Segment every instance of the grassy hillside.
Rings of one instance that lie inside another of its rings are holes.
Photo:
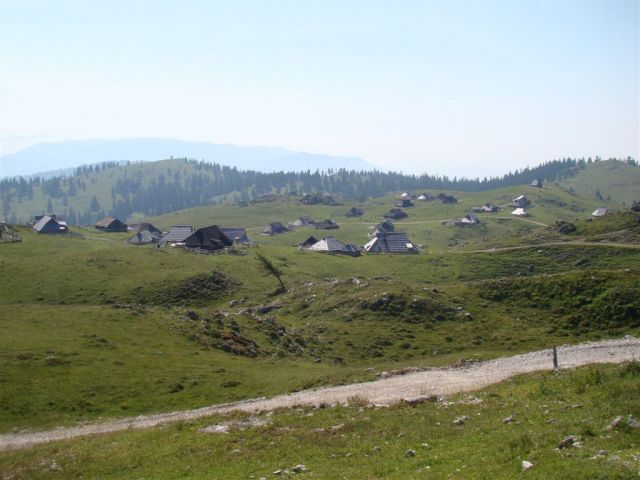
[[[640,368],[636,362],[620,366],[594,366],[572,371],[524,375],[468,396],[460,396],[441,403],[424,403],[414,407],[400,405],[390,408],[368,408],[356,399],[348,406],[325,409],[295,409],[260,415],[252,419],[244,415],[220,416],[143,431],[135,431],[60,442],[23,451],[3,453],[0,459],[0,473],[13,479],[101,478],[207,479],[212,478],[244,479],[288,477],[287,473],[273,474],[303,463],[308,470],[294,477],[323,479],[346,478],[428,478],[505,479],[520,478],[545,479],[552,478],[575,479],[593,478],[626,479],[637,477],[639,449],[637,429],[630,428],[625,422],[610,431],[607,427],[616,416],[640,415]],[[222,423],[231,424],[229,434],[204,433],[201,428]],[[557,448],[561,441],[573,434],[580,443],[579,447]],[[453,420],[461,416],[468,417],[463,425],[455,426]],[[522,461],[532,462],[533,467],[523,473]],[[513,423],[503,423],[510,416]]]
[[[415,207],[407,208],[408,218],[396,222],[396,230],[407,232],[414,243],[424,246],[427,251],[439,251],[452,248],[490,248],[518,238],[523,234],[538,230],[557,221],[586,220],[599,203],[594,199],[582,198],[556,185],[549,185],[542,189],[527,187],[511,187],[483,192],[445,192],[455,195],[458,200],[455,204],[416,201]],[[253,239],[264,245],[294,246],[311,235],[318,236],[333,235],[344,242],[362,245],[367,242],[371,227],[383,220],[383,214],[394,206],[395,196],[391,195],[363,203],[346,202],[339,206],[304,205],[296,197],[284,198],[279,202],[251,204],[247,207],[218,205],[194,208],[147,219],[158,226],[167,229],[172,225],[187,224],[198,227],[214,224],[226,226],[245,226]],[[279,221],[286,225],[304,214],[318,220],[331,218],[340,224],[340,229],[328,231],[301,228],[293,232],[272,237],[260,235],[269,222]],[[461,217],[471,212],[471,208],[488,202],[500,206],[501,210],[496,213],[477,214],[483,224],[471,227],[454,227],[450,221]],[[530,217],[518,218],[511,215],[511,200],[524,193],[531,201]],[[354,204],[365,210],[365,216],[346,218],[343,214]],[[622,205],[610,204],[611,210],[622,209]],[[436,195],[442,191],[430,190],[431,194]]]
[[[270,238],[273,242],[248,249],[245,255],[201,255],[174,248],[136,247],[124,243],[125,234],[108,235],[78,228],[72,236],[37,235],[22,227],[23,242],[0,246],[0,276],[6,280],[0,290],[0,328],[11,333],[0,340],[0,358],[4,373],[0,399],[5,408],[0,415],[0,430],[35,428],[92,419],[185,408],[312,387],[373,378],[375,372],[410,365],[442,365],[464,358],[486,358],[564,343],[640,332],[637,276],[640,271],[640,248],[600,244],[539,245],[480,253],[446,250],[414,256],[365,256],[358,258],[328,256],[286,247],[285,236]],[[256,256],[260,252],[282,269],[287,293],[277,294],[277,280],[265,274]],[[353,234],[363,235],[366,225],[353,222]],[[413,210],[446,209],[441,205],[424,205]],[[263,208],[290,208],[294,206],[269,204]]]
[[[291,192],[305,193],[320,192],[330,193],[338,199],[365,201],[379,196],[411,189],[416,191],[448,189],[469,192],[490,192],[502,187],[526,186],[533,178],[542,177],[549,186],[561,178],[563,188],[569,192],[582,192],[589,204],[584,205],[579,202],[576,208],[604,205],[616,208],[624,201],[629,204],[640,182],[640,167],[614,160],[589,163],[571,160],[549,162],[534,168],[507,174],[500,178],[479,180],[451,179],[428,175],[415,176],[386,172],[329,172],[323,173],[307,171],[268,174],[252,171],[240,171],[230,168],[179,159],[125,165],[111,164],[79,168],[76,176],[28,182],[8,179],[0,181],[0,213],[14,223],[29,221],[36,214],[55,213],[64,217],[73,224],[92,224],[106,214],[125,218],[157,215],[198,206],[246,202],[267,193],[287,194]],[[577,201],[567,197],[564,201],[570,207]],[[602,192],[602,201],[595,196],[597,188]]]
[[[613,160],[589,163],[586,169],[578,171],[575,176],[564,179],[560,184],[584,197],[592,199],[598,199],[597,195],[599,191],[601,197],[600,206],[608,206],[609,202],[625,203],[628,207],[635,201],[640,200],[640,166]]]

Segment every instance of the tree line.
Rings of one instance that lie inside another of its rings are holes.
[[[37,177],[28,178],[18,177],[0,180],[0,198],[5,219],[27,221],[15,217],[16,206],[28,201],[39,200],[47,211],[34,213],[58,213],[73,224],[89,224],[105,214],[126,218],[135,213],[152,216],[192,207],[214,204],[248,202],[268,193],[285,194],[326,193],[348,200],[364,201],[369,198],[382,196],[392,192],[411,190],[417,191],[430,189],[475,192],[529,183],[538,178],[548,181],[559,181],[574,176],[591,162],[601,160],[596,159],[558,159],[496,177],[470,179],[426,174],[418,175],[378,171],[359,171],[342,169],[325,171],[275,172],[241,171],[234,167],[194,160],[184,159],[155,162],[159,166],[166,162],[166,168],[156,168],[153,174],[129,168],[130,163],[109,162],[78,167],[72,176],[61,176],[45,179]],[[105,184],[110,185],[110,198],[105,201],[104,188]],[[618,160],[633,165],[638,165],[634,159]],[[79,192],[83,192],[83,201],[76,200]]]

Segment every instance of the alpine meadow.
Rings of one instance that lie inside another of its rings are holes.
[[[562,1],[358,2],[126,2],[0,2],[0,133],[0,479],[443,479],[640,479],[640,54],[640,4],[636,1],[580,2]]]

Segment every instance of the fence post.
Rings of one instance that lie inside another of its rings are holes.
[[[552,347],[553,357],[553,366],[554,370],[558,370],[558,364],[557,349],[555,345]]]

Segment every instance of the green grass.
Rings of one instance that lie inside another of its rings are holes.
[[[610,160],[610,161],[593,162],[584,169],[579,171],[576,176],[564,180],[560,183],[567,189],[571,189],[580,196],[598,201],[600,205],[607,207],[612,204],[624,202],[629,208],[633,201],[639,200],[638,193],[638,184],[640,184],[640,167],[629,165],[623,162]],[[599,190],[604,201],[597,199],[596,194]],[[606,201],[609,196],[612,201]]]
[[[536,231],[559,220],[574,221],[588,216],[598,204],[597,200],[585,199],[571,194],[562,187],[551,185],[540,190],[527,187],[512,187],[477,193],[452,192],[458,199],[458,203],[445,205],[437,202],[417,202],[415,207],[406,209],[409,218],[396,222],[396,230],[407,232],[414,243],[421,245],[430,252],[464,248],[472,249],[489,248],[531,231]],[[199,227],[213,224],[246,227],[250,236],[261,244],[279,246],[295,246],[310,235],[319,236],[333,235],[344,242],[362,245],[368,241],[369,228],[383,220],[382,216],[393,206],[395,199],[393,194],[364,204],[348,202],[344,205],[332,206],[316,205],[310,206],[301,204],[293,197],[278,202],[253,204],[247,207],[233,206],[207,206],[190,209],[147,219],[165,230],[172,225],[187,224]],[[317,220],[332,218],[340,224],[339,230],[324,231],[311,228],[301,228],[293,232],[271,237],[260,235],[269,222],[280,221],[285,225],[303,215],[308,215]],[[474,227],[456,227],[442,222],[465,216],[474,207],[489,202],[502,206],[502,211],[492,214],[477,214],[484,224]],[[522,219],[511,216],[510,200],[523,193],[531,200],[530,217]],[[365,216],[353,218],[344,217],[344,213],[355,204],[365,211]],[[434,195],[440,192],[431,190]]]
[[[237,422],[248,418],[242,414],[220,416],[141,431],[124,432],[59,442],[22,451],[2,453],[0,457],[0,472],[11,478],[152,478],[156,479],[191,478],[277,478],[272,472],[302,463],[310,470],[295,476],[301,478],[387,478],[391,479],[426,478],[507,479],[525,477],[535,479],[627,479],[637,477],[640,451],[640,432],[625,426],[609,431],[607,426],[615,416],[640,415],[640,372],[637,362],[619,366],[591,366],[572,371],[523,375],[473,394],[457,396],[451,403],[425,403],[414,407],[368,408],[355,401],[352,405],[325,409],[292,409],[259,416],[266,424],[247,428],[232,427],[229,434],[201,433],[200,428],[221,422]],[[559,442],[568,435],[578,435],[582,448],[557,449]],[[523,474],[520,467],[523,460],[531,461],[535,466]],[[455,426],[452,420],[463,415],[468,417],[463,426]],[[513,424],[502,423],[507,416],[514,416]],[[407,458],[405,452],[415,450],[415,456]],[[606,450],[607,456],[597,456],[601,450]]]
[[[82,230],[85,237],[37,235],[25,230],[21,244],[4,244],[0,250],[0,276],[8,280],[0,291],[0,328],[11,333],[0,340],[0,361],[3,367],[1,397],[0,430],[47,427],[81,421],[186,408],[307,388],[373,378],[374,372],[409,365],[441,365],[465,358],[488,358],[546,347],[553,343],[574,342],[640,332],[638,324],[624,320],[635,304],[630,299],[627,310],[605,310],[608,299],[637,298],[638,287],[633,281],[640,269],[640,250],[593,245],[561,245],[491,253],[460,253],[393,256],[333,257],[276,245],[251,248],[246,255],[198,255],[178,249],[128,246],[119,237]],[[553,310],[526,297],[527,285],[535,285],[537,297],[543,297],[546,289],[573,282],[589,284],[592,275],[597,275],[597,298],[576,306],[568,293],[554,300]],[[277,280],[265,274],[255,253],[266,255],[282,270],[288,292],[276,296]],[[233,280],[224,288],[202,288],[212,273]],[[510,293],[507,299],[485,297],[484,290],[496,288],[495,280],[500,280],[499,291]],[[275,303],[281,307],[265,314],[243,310]],[[598,320],[609,312],[616,314],[612,324]],[[242,302],[230,308],[231,300]]]
[[[345,219],[345,206],[302,206],[295,199],[246,207],[202,207],[151,219],[162,228],[175,224],[246,226],[259,244],[238,254],[199,255],[176,248],[135,247],[125,244],[127,236],[74,228],[74,235],[37,235],[26,227],[18,227],[23,242],[0,244],[0,329],[8,334],[0,336],[0,432],[35,430],[87,421],[183,409],[310,388],[373,379],[376,372],[412,365],[421,367],[445,365],[463,359],[488,359],[551,346],[638,333],[640,253],[635,215],[623,212],[592,221],[585,220],[595,204],[554,185],[541,190],[511,188],[476,194],[458,193],[458,205],[418,204],[396,227],[424,246],[422,255],[342,257],[297,250],[294,246],[309,235],[335,235],[343,241],[364,244],[368,230],[393,203],[393,195],[364,205],[365,218]],[[2,468],[19,478],[55,476],[174,478],[180,476],[235,478],[265,475],[279,467],[305,463],[313,470],[307,477],[402,478],[429,476],[441,478],[451,474],[466,478],[512,478],[519,474],[519,461],[526,456],[538,465],[526,475],[546,479],[556,468],[561,478],[576,478],[575,471],[586,471],[593,478],[604,478],[604,468],[613,466],[608,478],[626,478],[625,461],[587,460],[579,455],[566,459],[548,447],[575,422],[581,432],[602,432],[598,418],[639,411],[626,392],[637,393],[637,379],[614,369],[595,369],[608,383],[587,384],[596,373],[526,377],[485,392],[482,406],[428,406],[361,411],[355,407],[316,411],[311,418],[292,411],[277,413],[271,426],[215,438],[196,432],[205,422],[82,440],[2,455]],[[509,218],[508,213],[486,214],[480,227],[460,228],[442,224],[442,220],[463,216],[472,206],[490,202],[503,205],[522,191],[533,200],[530,221]],[[324,232],[306,228],[270,238],[256,235],[271,220],[287,223],[302,215],[340,220],[340,230]],[[566,420],[541,426],[540,404],[555,412],[559,402],[583,404],[583,409],[559,409]],[[598,437],[602,448],[631,452],[626,431],[612,438]],[[279,293],[277,280],[265,272],[257,254],[263,255],[283,272],[286,293]],[[449,425],[455,413],[472,417],[465,437]],[[509,431],[496,418],[516,411],[524,417]],[[564,236],[552,227],[559,220],[575,222],[576,232]],[[348,426],[342,434],[317,433],[314,428],[342,423]],[[403,457],[406,448],[416,448],[419,454],[410,460]],[[54,460],[63,467],[62,473],[48,468]],[[276,305],[269,313],[259,307]]]

